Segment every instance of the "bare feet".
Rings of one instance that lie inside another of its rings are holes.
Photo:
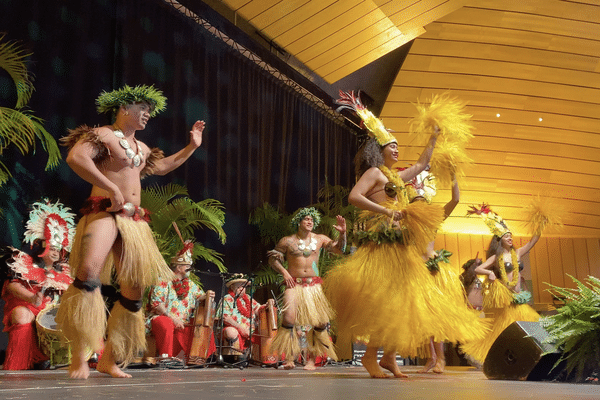
[[[435,365],[435,366],[432,370],[433,372],[437,374],[441,374],[444,372],[445,366],[445,360],[439,360]]]
[[[96,370],[100,372],[108,374],[112,377],[117,378],[130,378],[133,376],[124,372],[113,362],[107,361],[104,357],[99,360]]]
[[[436,359],[434,358],[429,358],[423,368],[417,371],[417,373],[426,373],[430,371],[436,364]]]
[[[314,359],[310,358],[306,361],[305,367],[304,365],[303,369],[305,370],[309,370],[311,371],[316,370],[316,367]]]
[[[87,358],[79,352],[79,353],[72,352],[72,359],[71,363],[69,367],[69,377],[73,379],[86,379],[90,376],[90,371],[89,366],[87,362]]]
[[[397,363],[395,359],[395,357],[393,361],[388,360],[384,360],[383,356],[379,363],[381,367],[386,369],[393,373],[394,377],[399,378],[408,378],[408,375],[405,374],[401,372]]]
[[[366,351],[365,354],[361,359],[362,364],[369,373],[372,379],[373,378],[379,379],[384,378],[389,378],[381,368],[377,362],[376,354],[373,356],[369,356]]]
[[[293,360],[292,361],[288,360],[283,364],[283,368],[286,370],[290,370],[295,368],[295,364]]]

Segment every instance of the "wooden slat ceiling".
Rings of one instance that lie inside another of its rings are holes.
[[[461,7],[467,1],[463,0],[316,0],[221,0],[230,8],[259,31],[262,36],[271,40],[328,82],[332,83],[367,65],[373,61],[408,42],[424,32],[423,26]]]
[[[421,148],[406,134],[408,122],[415,110],[413,103],[417,100],[424,102],[434,94],[449,90],[452,94],[468,103],[468,112],[474,116],[475,136],[467,150],[476,163],[468,170],[465,183],[461,189],[461,202],[443,229],[449,232],[486,233],[486,229],[476,217],[464,218],[469,205],[486,202],[506,219],[510,227],[520,235],[526,235],[523,209],[536,194],[549,198],[563,214],[564,230],[552,232],[551,236],[574,237],[600,237],[600,1],[520,0],[481,0],[467,2],[463,7],[426,26],[426,32],[415,40],[389,94],[381,115],[386,126],[397,131],[399,141],[406,145],[405,160],[414,161]],[[442,190],[441,202],[449,198],[449,190]]]
[[[600,237],[600,0],[470,0],[462,1],[422,0],[342,0],[222,0],[257,29],[331,84],[413,39],[413,44],[391,89],[381,115],[385,125],[395,131],[400,144],[405,146],[402,166],[415,161],[423,145],[407,134],[408,122],[415,112],[413,102],[424,102],[434,94],[447,91],[467,102],[476,130],[468,150],[475,163],[467,172],[466,182],[461,189],[461,202],[444,227],[445,232],[488,233],[480,220],[463,216],[470,205],[486,202],[505,218],[517,235],[524,235],[523,208],[537,194],[550,198],[564,214],[564,229],[550,235],[566,237]],[[436,201],[445,202],[449,196],[448,189],[442,189]]]

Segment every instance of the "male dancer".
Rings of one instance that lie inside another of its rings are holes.
[[[85,355],[87,347],[101,353],[106,326],[104,303],[100,291],[101,282],[109,283],[113,265],[120,288],[120,300],[115,304],[108,321],[108,340],[96,369],[115,377],[132,377],[117,366],[117,361],[125,364],[144,350],[146,345],[143,315],[141,308],[144,289],[159,282],[173,280],[173,275],[158,250],[147,222],[150,216],[140,206],[141,178],[151,174],[165,175],[183,164],[201,144],[204,122],[199,120],[191,127],[189,144],[173,155],[165,157],[160,149],[152,149],[136,139],[136,132],[145,129],[148,120],[166,108],[166,98],[153,86],[139,85],[102,93],[96,101],[99,113],[110,113],[114,118],[113,124],[95,128],[80,126],[61,141],[69,148],[67,163],[82,178],[93,185],[90,197],[82,210],[84,214],[79,223],[70,260],[75,280],[63,297],[57,320],[66,337],[73,342],[73,357],[69,372],[71,378],[88,379],[89,371]]]
[[[291,369],[295,366],[294,361],[301,352],[299,341],[294,329],[295,325],[309,325],[313,328],[307,333],[308,354],[304,370],[315,370],[315,356],[325,354],[330,358],[337,359],[331,340],[325,328],[333,316],[333,311],[321,288],[322,280],[319,276],[318,263],[321,248],[340,254],[344,251],[346,244],[346,223],[343,217],[337,215],[337,224],[333,227],[340,232],[339,240],[334,241],[325,235],[315,234],[312,229],[320,223],[320,215],[314,207],[300,209],[293,218],[291,223],[296,233],[281,239],[274,249],[268,252],[269,264],[283,276],[286,287],[284,295],[284,306],[281,326],[273,340],[271,349],[279,355],[285,354],[284,369]],[[283,267],[283,260],[287,258],[288,268]]]

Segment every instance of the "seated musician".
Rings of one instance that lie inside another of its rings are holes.
[[[223,318],[223,341],[224,349],[223,354],[236,355],[240,355],[245,354],[245,350],[249,348],[251,330],[254,337],[257,327],[258,313],[262,306],[255,300],[250,298],[246,291],[249,281],[241,274],[234,274],[226,283],[229,292],[223,297],[223,304],[219,305],[218,310],[218,315]],[[252,319],[252,330],[250,323]]]
[[[193,316],[197,302],[206,299],[206,293],[194,282],[189,277],[192,261],[193,242],[186,242],[183,249],[176,256],[171,259],[170,267],[175,275],[175,280],[168,282],[162,282],[158,285],[150,288],[147,309],[147,317],[146,327],[155,338],[157,354],[162,357],[176,357],[182,350],[188,358],[194,333]],[[209,355],[215,351],[214,340],[211,339]],[[209,296],[214,296],[214,292],[210,292]]]
[[[2,297],[5,302],[3,322],[9,337],[3,370],[11,370],[44,369],[50,366],[48,358],[39,348],[35,325],[35,317],[51,303],[57,302],[60,294],[67,289],[72,280],[68,264],[62,261],[65,254],[69,251],[74,230],[74,215],[59,202],[52,204],[47,200],[33,204],[26,227],[25,242],[30,244],[29,254],[12,247],[7,248],[4,252],[2,269],[6,267],[7,278],[2,286]]]

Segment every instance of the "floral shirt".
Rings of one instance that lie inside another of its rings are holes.
[[[238,324],[243,326],[249,329],[250,325],[250,320],[249,316],[243,315],[239,308],[240,303],[242,307],[246,306],[246,302],[243,298],[250,299],[246,296],[240,296],[234,304],[234,297],[230,291],[227,295],[225,295],[223,299],[224,303],[222,308],[220,304],[217,309],[218,317],[219,319],[223,315],[227,315],[231,316],[234,321]],[[253,322],[255,328],[257,324],[256,312],[260,308],[260,304],[256,300],[252,299],[252,308],[255,314],[253,317]]]
[[[191,323],[191,320],[196,308],[197,300],[205,293],[200,287],[192,281],[187,278],[189,283],[189,289],[186,295],[181,298],[179,298],[173,281],[166,282],[162,282],[158,285],[150,288],[149,296],[149,300],[147,304],[147,314],[148,316],[146,324],[147,329],[151,330],[151,320],[158,316],[152,310],[160,304],[164,305],[168,313],[181,319],[186,325]]]

